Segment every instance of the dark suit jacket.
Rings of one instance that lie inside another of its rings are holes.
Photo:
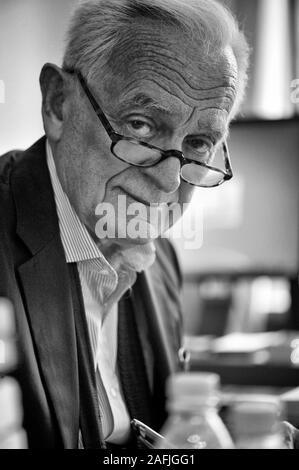
[[[0,158],[0,296],[8,297],[14,304],[17,324],[20,355],[20,365],[16,374],[22,388],[24,408],[24,424],[31,448],[77,448],[80,408],[78,360],[78,342],[76,338],[73,297],[74,281],[66,264],[61,242],[54,198],[46,161],[44,137],[25,152],[12,152]],[[179,295],[181,280],[178,265],[173,249],[167,240],[159,240],[157,244],[157,257],[155,263],[147,272],[140,274],[132,290],[132,302],[125,307],[133,310],[147,324],[154,363],[147,366],[154,368],[154,385],[150,391],[154,399],[152,413],[162,420],[164,407],[164,381],[168,375],[179,367],[178,354],[181,338],[181,317]],[[121,377],[130,414],[134,417],[134,407],[140,399],[129,391],[132,384],[126,383],[127,377],[125,371]],[[84,319],[83,307],[81,302],[81,315]],[[131,362],[130,358],[127,362],[129,368]]]

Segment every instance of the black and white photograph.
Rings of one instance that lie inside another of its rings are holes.
[[[201,465],[202,450],[299,450],[299,0],[0,0],[0,450],[96,450],[97,465],[136,467],[144,464],[168,467]],[[90,453],[77,452],[84,460]]]

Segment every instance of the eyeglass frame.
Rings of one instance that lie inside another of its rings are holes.
[[[68,73],[77,75],[81,85],[90,103],[111,141],[110,151],[118,159],[130,165],[142,168],[149,168],[155,166],[169,157],[179,158],[181,169],[184,165],[192,163],[216,172],[221,174],[224,178],[214,185],[201,185],[192,183],[184,179],[181,173],[180,175],[181,179],[191,185],[198,187],[210,188],[219,186],[228,180],[232,179],[233,175],[227,142],[224,140],[222,147],[225,169],[225,171],[219,168],[214,167],[205,163],[186,158],[182,152],[176,149],[165,150],[134,138],[127,137],[116,132],[110,123],[108,119],[95,98],[81,72],[73,68],[65,68],[64,71]],[[161,156],[157,161],[148,165],[141,165],[129,162],[123,159],[114,153],[114,146],[121,140],[125,140],[160,152]]]

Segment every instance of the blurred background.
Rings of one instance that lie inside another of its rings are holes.
[[[202,220],[203,242],[201,248],[187,249],[183,240],[176,238],[175,242],[184,272],[184,307],[186,340],[193,351],[194,364],[199,368],[219,369],[225,383],[233,382],[268,385],[295,385],[299,383],[298,375],[299,299],[298,291],[299,235],[298,207],[299,147],[299,0],[226,0],[226,4],[232,9],[241,24],[251,46],[251,63],[247,98],[238,119],[232,124],[228,142],[235,176],[232,182],[215,189],[197,189],[190,210],[191,216]],[[11,149],[28,147],[44,133],[40,114],[41,98],[38,83],[40,69],[45,62],[61,63],[65,31],[70,13],[76,4],[75,0],[0,0],[0,155]],[[225,369],[228,363],[233,369]],[[249,367],[245,372],[244,363]]]

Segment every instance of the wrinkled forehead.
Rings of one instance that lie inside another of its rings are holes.
[[[187,105],[193,107],[210,100],[218,101],[224,109],[229,112],[236,97],[237,75],[236,61],[231,49],[227,48],[221,51],[210,48],[209,52],[206,51],[201,39],[197,38],[195,34],[191,37],[174,27],[152,21],[137,21],[127,31],[114,53],[109,65],[113,73],[113,79],[108,86],[113,95],[120,94],[128,96],[133,95],[136,90],[148,87],[151,81],[152,88],[166,93],[174,98],[178,99]]]

